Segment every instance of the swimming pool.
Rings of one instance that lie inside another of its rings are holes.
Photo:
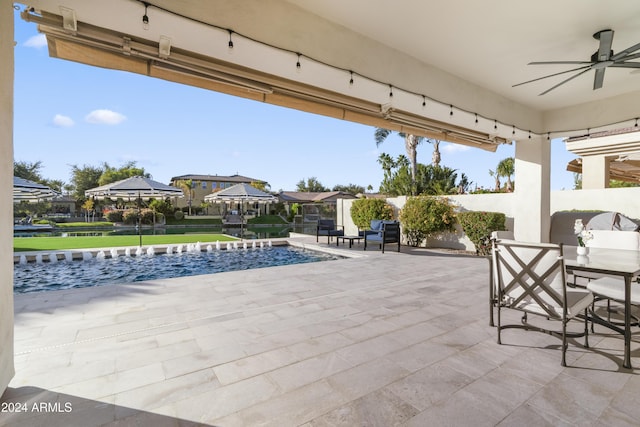
[[[209,251],[205,252],[189,252],[153,255],[129,256],[120,256],[113,258],[94,258],[82,261],[41,262],[37,263],[14,264],[14,293],[25,293],[77,288],[134,282],[165,278],[170,278],[260,268],[274,266],[333,260],[341,258],[335,255],[287,246],[275,246],[271,247]]]

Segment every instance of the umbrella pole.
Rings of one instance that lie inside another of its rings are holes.
[[[137,202],[138,206],[138,216],[137,214],[138,219],[138,223],[139,241],[139,247],[142,247],[142,239],[141,220],[141,211],[140,202],[141,204],[140,195],[140,190],[138,193],[138,198]]]

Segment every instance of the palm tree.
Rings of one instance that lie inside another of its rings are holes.
[[[191,209],[192,201],[195,196],[195,191],[192,189],[193,181],[194,180],[189,179],[185,180],[178,180],[176,183],[177,187],[183,190],[183,191],[187,196],[188,210],[190,216],[192,214]]]
[[[504,159],[499,162],[496,168],[496,174],[507,179],[506,188],[508,192],[513,192],[513,184],[511,178],[511,176],[515,174],[514,157],[509,157]]]
[[[500,191],[501,185],[500,180],[500,176],[497,171],[489,170],[489,175],[495,179],[495,191],[498,192]]]
[[[400,132],[397,134],[404,139],[406,152],[410,162],[411,168],[411,174],[412,182],[415,184],[417,167],[417,146],[422,142],[426,140],[429,143],[434,145],[434,150],[432,158],[432,162],[434,166],[439,165],[441,157],[439,150],[439,144],[441,141],[437,140]],[[376,128],[375,135],[376,146],[379,146],[393,132],[383,128]]]

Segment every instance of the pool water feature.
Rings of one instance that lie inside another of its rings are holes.
[[[77,261],[39,262],[19,263],[14,265],[14,293],[25,293],[78,288],[169,278],[260,268],[275,266],[333,260],[341,258],[335,255],[288,246],[260,247],[244,249],[241,245],[239,249],[207,251],[191,251],[151,255],[144,252],[140,256],[128,255],[113,257],[99,257]]]

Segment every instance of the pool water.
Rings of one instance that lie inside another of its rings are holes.
[[[26,293],[107,285],[204,274],[260,268],[273,266],[306,263],[338,259],[341,257],[325,253],[286,246],[276,246],[255,249],[219,250],[208,252],[189,252],[157,255],[127,256],[102,259],[94,258],[90,260],[16,264],[14,268],[14,293]]]

